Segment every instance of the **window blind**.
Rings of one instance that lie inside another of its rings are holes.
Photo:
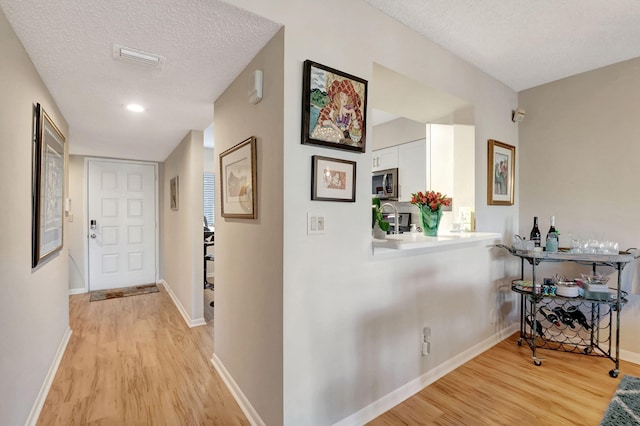
[[[214,212],[215,200],[215,177],[214,173],[210,172],[205,172],[203,180],[203,198],[204,216],[207,220],[208,225],[212,228],[215,224],[215,216]]]

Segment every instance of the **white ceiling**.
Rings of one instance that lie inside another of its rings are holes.
[[[24,1],[0,0],[0,5],[70,126],[69,147],[71,154],[94,155],[156,161],[163,161],[191,129],[204,130],[213,122],[213,102],[278,30],[280,25],[216,0],[108,0]],[[160,69],[114,60],[112,54],[113,43],[167,57],[164,67]],[[140,103],[147,108],[146,112],[135,114],[127,111],[122,106],[132,102]]]
[[[24,1],[0,0],[0,6],[18,35],[69,124],[70,153],[77,154],[163,161],[190,129],[205,130],[212,122],[214,101],[282,25],[216,0],[67,0],[63,1],[37,0]],[[582,72],[640,56],[640,3],[636,0],[481,0],[364,0],[518,91]],[[166,63],[161,70],[114,60],[112,56],[113,43],[166,56]],[[136,116],[121,107],[131,101],[146,105],[147,111]]]
[[[636,0],[459,0],[365,0],[365,1],[491,75],[514,90],[519,91],[587,71],[640,56],[640,2]]]

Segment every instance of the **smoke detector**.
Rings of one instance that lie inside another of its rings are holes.
[[[167,58],[156,54],[114,44],[113,47],[113,55],[114,59],[125,61],[152,67],[162,68]]]

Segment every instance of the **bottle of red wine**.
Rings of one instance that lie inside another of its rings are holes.
[[[558,252],[558,235],[557,231],[555,227],[555,216],[550,216],[550,228],[546,236],[546,243],[545,248],[547,252]]]
[[[530,234],[530,240],[534,241],[535,247],[540,247],[541,235],[541,234],[538,227],[538,217],[534,217],[534,224]]]

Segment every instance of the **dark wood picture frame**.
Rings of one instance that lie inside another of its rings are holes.
[[[221,216],[227,218],[238,218],[255,219],[257,215],[257,159],[256,138],[252,136],[220,154]]]
[[[65,137],[39,103],[34,106],[33,115],[34,136],[33,141],[32,176],[32,268],[36,267],[40,262],[63,248],[64,189],[65,159]]]
[[[515,159],[516,147],[496,140],[490,139],[488,143],[487,187],[487,201],[488,205],[501,205],[508,206],[514,204],[515,168]]]
[[[312,156],[312,171],[311,200],[349,202],[355,202],[356,198],[356,162],[340,159],[318,156]]]
[[[307,59],[304,63],[302,107],[302,143],[312,145],[364,153],[366,146],[366,125],[367,81],[363,79],[311,61]]]

